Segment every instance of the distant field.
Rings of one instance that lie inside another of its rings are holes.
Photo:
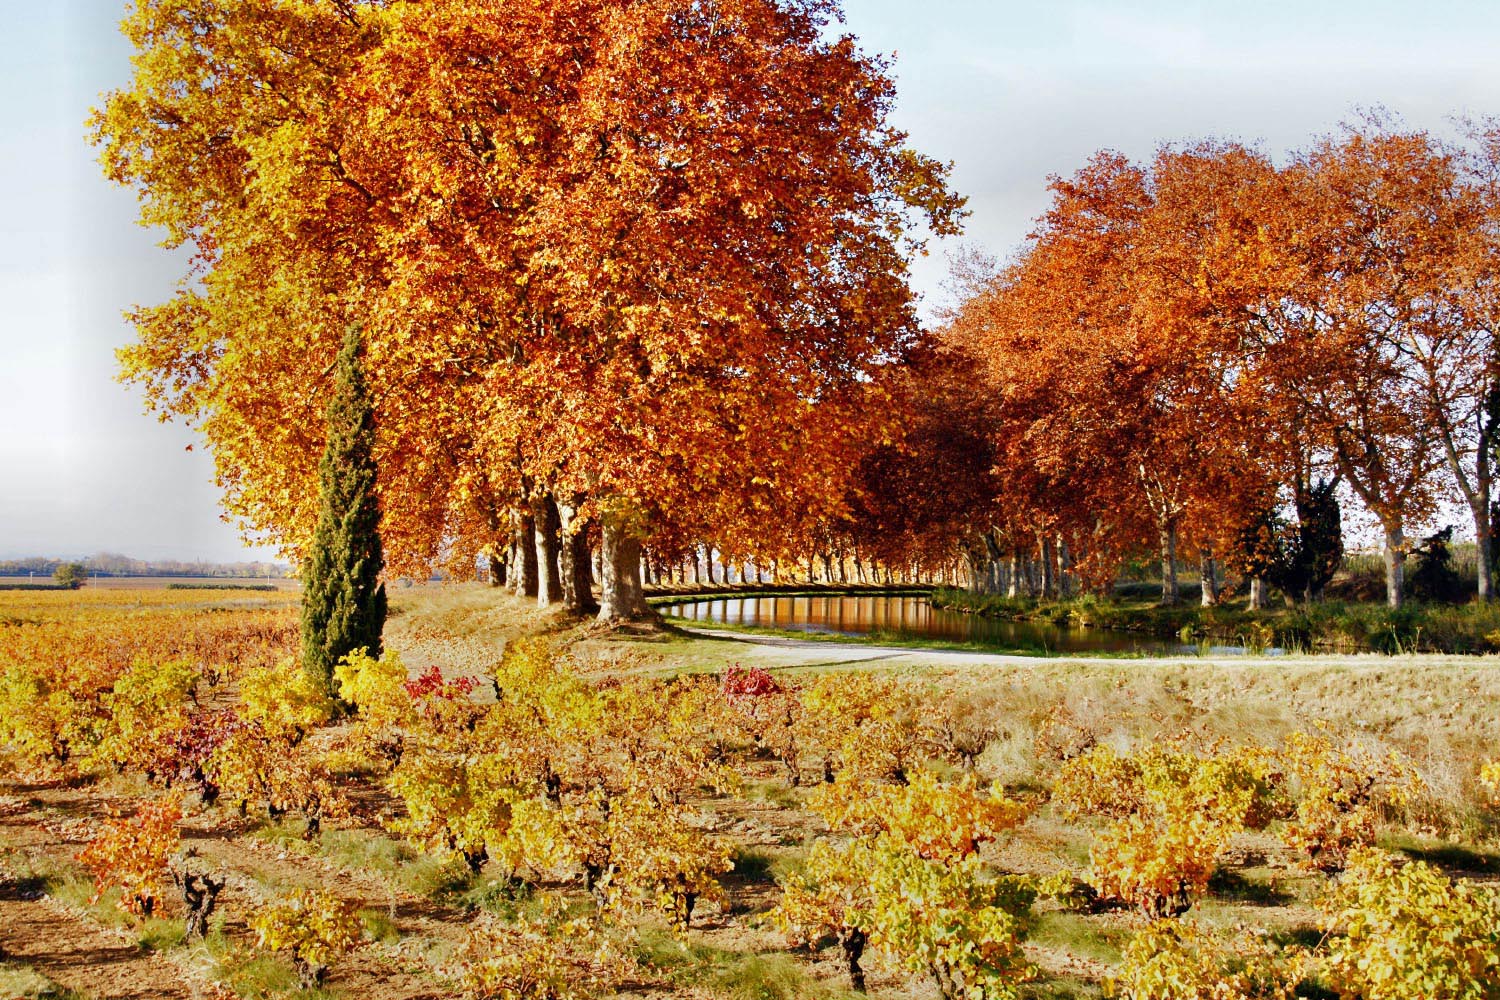
[[[100,577],[89,579],[86,588],[116,590],[127,589],[161,589],[174,584],[180,587],[199,587],[210,589],[273,585],[281,590],[296,590],[299,586],[299,580],[254,577],[242,578],[163,577]],[[0,588],[32,586],[51,586],[54,580],[49,576],[0,576]]]

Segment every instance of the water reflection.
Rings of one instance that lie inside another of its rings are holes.
[[[1245,647],[1232,645],[1205,647],[1104,629],[1062,628],[1045,623],[1019,622],[935,609],[925,597],[883,595],[746,597],[700,600],[664,608],[667,614],[696,623],[738,625],[812,633],[858,636],[880,634],[909,638],[926,638],[977,644],[996,649],[1034,653],[1138,653],[1153,655],[1244,654]]]

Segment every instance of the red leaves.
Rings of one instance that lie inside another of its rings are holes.
[[[416,703],[435,698],[450,701],[455,701],[465,698],[479,686],[479,681],[473,677],[464,676],[450,679],[444,678],[436,665],[432,665],[415,679],[407,681],[403,686],[411,699]]]
[[[768,671],[759,667],[743,668],[732,664],[724,672],[720,686],[721,695],[731,703],[746,698],[756,698],[782,692],[782,688]]]

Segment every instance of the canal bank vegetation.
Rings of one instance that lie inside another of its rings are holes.
[[[1149,599],[1121,597],[1103,599],[1091,594],[1062,599],[981,594],[953,588],[938,588],[930,598],[935,608],[1026,621],[1040,621],[1061,627],[1096,628],[1134,632],[1191,643],[1206,640],[1241,645],[1252,652],[1273,648],[1304,652],[1377,652],[1391,654],[1422,652],[1465,653],[1500,653],[1500,607],[1493,603],[1460,605],[1409,603],[1396,610],[1383,604],[1328,600],[1251,610],[1244,601],[1227,601],[1207,607],[1183,605],[1163,606]]]

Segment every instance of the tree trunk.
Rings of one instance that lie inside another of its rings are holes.
[[[705,554],[705,562],[709,585],[716,585],[718,582],[715,571],[715,552],[713,546],[707,546]]]
[[[535,526],[535,543],[537,566],[537,605],[544,608],[560,602],[564,596],[559,563],[559,539],[560,518],[556,503],[550,494],[543,494],[533,502],[533,518]]]
[[[1065,536],[1058,534],[1056,542],[1058,587],[1060,596],[1065,599],[1071,597],[1073,590],[1071,577],[1072,561],[1070,549]]]
[[[1493,534],[1488,511],[1482,516],[1476,516],[1477,597],[1480,602],[1486,602],[1494,600]]]
[[[1050,538],[1039,535],[1038,542],[1040,562],[1040,589],[1043,597],[1050,598],[1055,596],[1054,555]]]
[[[1021,578],[1021,558],[1018,550],[1012,549],[1010,553],[1007,568],[1008,581],[1006,591],[1007,598],[1016,598],[1020,596]]]
[[[533,517],[529,513],[518,516],[515,540],[516,549],[520,558],[515,568],[515,592],[517,596],[534,597],[538,596],[538,569],[535,525]]]
[[[567,542],[574,552],[573,563],[574,593],[578,603],[574,609],[582,613],[593,613],[599,606],[593,595],[595,577],[592,570],[593,564],[593,557],[586,530],[580,529]]]
[[[578,608],[578,596],[576,586],[576,562],[577,554],[573,543],[575,538],[567,533],[568,516],[562,513],[563,505],[559,504],[560,525],[558,554],[559,576],[562,592],[562,604],[571,611]]]
[[[1263,610],[1265,605],[1265,583],[1262,577],[1257,576],[1250,580],[1248,609],[1252,611]]]
[[[632,528],[627,518],[617,514],[606,514],[601,521],[602,534],[601,553],[601,599],[598,617],[600,621],[635,620],[652,617],[653,613],[645,601],[641,578],[641,538]]]
[[[1481,454],[1476,460],[1475,488],[1467,496],[1475,527],[1476,543],[1476,595],[1479,602],[1484,603],[1494,599],[1494,526],[1492,522],[1492,475],[1488,452],[1490,445],[1490,435],[1488,431],[1481,436],[1480,446]]]
[[[559,503],[558,510],[560,525],[560,567],[562,578],[564,603],[569,610],[581,614],[591,613],[598,607],[592,596],[592,555],[588,542],[587,524],[578,519],[576,505]]]
[[[491,587],[503,587],[506,583],[508,546],[503,549],[497,544],[491,546],[487,554],[489,573],[489,583]]]
[[[1176,605],[1179,601],[1180,596],[1176,571],[1176,559],[1177,527],[1175,521],[1167,521],[1159,527],[1163,579],[1162,584],[1161,605],[1166,606]]]
[[[1200,574],[1201,606],[1206,607],[1214,606],[1217,602],[1218,589],[1217,566],[1213,551],[1210,547],[1202,547],[1200,554]]]
[[[1403,602],[1405,549],[1404,532],[1400,524],[1386,526],[1385,537],[1385,553],[1387,604],[1393,609],[1401,608]]]

